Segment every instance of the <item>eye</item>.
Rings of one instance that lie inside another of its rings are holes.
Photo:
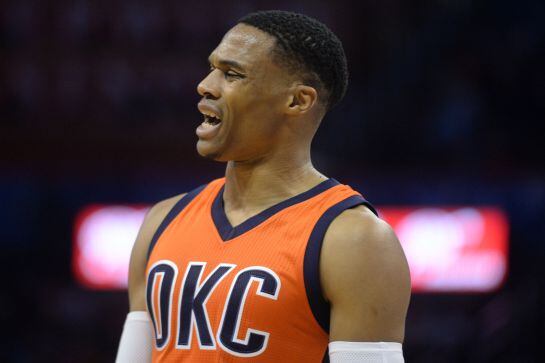
[[[209,72],[213,72],[214,70],[218,69],[223,73],[225,78],[228,79],[240,79],[245,78],[245,76],[236,72],[237,71],[229,70],[224,70],[221,68],[217,68],[211,64],[210,64],[209,68]]]
[[[228,71],[224,72],[226,78],[243,78],[243,76],[242,75],[237,73],[233,71]]]

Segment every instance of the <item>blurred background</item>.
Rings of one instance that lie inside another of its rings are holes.
[[[444,0],[324,1],[126,1],[5,0],[0,3],[0,265],[2,286],[0,297],[0,362],[112,362],[128,307],[126,292],[86,289],[75,280],[71,266],[75,217],[82,208],[93,203],[149,204],[193,188],[223,174],[224,165],[202,160],[196,155],[194,130],[201,121],[196,84],[208,72],[207,56],[238,18],[251,11],[274,8],[302,12],[327,23],[344,43],[351,75],[347,98],[325,118],[314,144],[314,163],[325,173],[360,190],[369,200],[378,205],[488,205],[503,209],[509,219],[509,271],[503,287],[488,293],[418,293],[413,296],[408,318],[404,351],[407,362],[538,362],[545,338],[545,155],[543,126],[545,119],[545,3],[541,1]]]

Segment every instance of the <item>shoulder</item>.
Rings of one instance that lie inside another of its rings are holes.
[[[184,197],[188,193],[182,193],[182,194],[163,200],[157,203],[151,207],[147,213],[141,226],[137,240],[135,244],[135,248],[142,247],[136,244],[139,242],[142,244],[149,244],[153,235],[161,223],[169,212],[180,199]]]
[[[335,334],[335,329],[352,338],[377,337],[402,340],[402,328],[410,296],[410,279],[408,265],[400,244],[392,228],[365,207],[361,206],[342,212],[331,224],[325,235],[320,260],[320,276],[324,298],[329,301],[332,307],[332,319],[331,334]],[[355,328],[353,322],[361,321],[365,328]],[[381,329],[388,326],[398,326],[385,333]]]
[[[184,197],[187,193],[184,193],[179,195],[163,200],[153,205],[147,213],[141,226],[134,246],[133,247],[133,254],[135,250],[145,250],[147,255],[147,249],[155,232],[161,223],[165,218],[169,212],[180,199]]]
[[[158,226],[168,213],[180,199],[187,195],[187,193],[183,193],[173,197],[163,200],[157,203],[151,207],[147,214],[145,218],[142,226],[144,227],[149,224],[150,225],[157,225],[154,227],[158,227]]]
[[[364,261],[371,260],[367,263],[378,260],[385,260],[387,266],[398,264],[405,265],[406,261],[398,239],[393,230],[386,222],[379,218],[367,208],[363,206],[359,206],[345,211],[332,221],[325,235],[322,251],[326,261],[335,264],[340,263],[339,258],[345,263],[355,260],[359,262],[358,266]]]
[[[145,282],[145,273],[148,257],[148,252],[150,244],[156,231],[169,212],[180,199],[187,195],[185,193],[166,199],[155,204],[147,213],[141,226],[131,252],[129,271],[129,298],[131,307],[131,311],[140,310],[144,310],[145,306],[144,294]]]

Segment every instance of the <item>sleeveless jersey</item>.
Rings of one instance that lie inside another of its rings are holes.
[[[152,362],[321,362],[326,355],[329,324],[329,306],[322,296],[319,279],[319,256],[324,235],[331,221],[345,209],[363,204],[374,210],[359,193],[331,178],[309,190],[269,208],[235,227],[230,225],[223,208],[223,193],[225,178],[214,181],[189,193],[178,201],[158,228],[150,244],[147,269],[147,304],[155,332]]]

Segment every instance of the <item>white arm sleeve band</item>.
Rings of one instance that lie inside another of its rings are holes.
[[[124,326],[117,354],[116,363],[151,363],[151,356],[153,340],[153,330],[151,320],[148,313],[144,311],[137,311],[128,313]]]
[[[329,355],[331,363],[403,363],[402,345],[400,343],[388,342],[354,342],[337,341],[329,343]]]

